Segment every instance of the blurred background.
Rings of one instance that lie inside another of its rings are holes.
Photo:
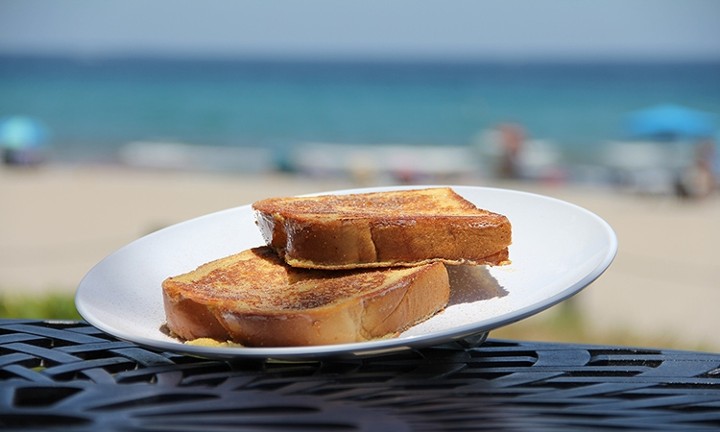
[[[72,295],[82,276],[100,259],[129,242],[163,226],[261,198],[361,186],[440,183],[506,187],[537,192],[574,202],[607,219],[619,235],[620,251],[614,264],[598,281],[567,303],[496,333],[507,337],[672,346],[720,350],[716,305],[720,304],[720,273],[714,249],[720,240],[720,201],[718,197],[720,86],[720,3],[712,0],[397,1],[126,1],[122,2],[1,0],[0,15],[0,316],[73,316]]]

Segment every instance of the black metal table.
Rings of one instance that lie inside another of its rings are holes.
[[[378,357],[299,362],[252,360],[219,361],[148,350],[105,334],[83,322],[46,322],[34,320],[0,320],[0,430],[56,429],[66,431],[166,431],[371,430],[414,431],[437,430],[461,431],[500,430],[720,430],[720,354],[619,347],[489,340],[477,345],[465,341]]]

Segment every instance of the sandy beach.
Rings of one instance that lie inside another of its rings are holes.
[[[0,169],[0,294],[40,294],[53,291],[73,292],[84,274],[102,258],[124,245],[156,229],[212,212],[249,203],[263,197],[327,191],[358,186],[347,179],[313,179],[280,174],[243,175],[214,173],[131,170],[119,167],[92,166],[72,167],[48,166],[29,170]],[[679,347],[703,347],[716,351],[720,350],[719,316],[717,311],[720,304],[720,273],[715,246],[720,243],[720,196],[688,203],[669,196],[640,196],[597,187],[516,183],[498,183],[468,179],[456,183],[506,187],[544,194],[571,202],[591,210],[609,222],[617,233],[620,246],[618,255],[608,272],[573,299],[595,332],[606,333],[629,331],[650,337],[660,336],[672,338]]]

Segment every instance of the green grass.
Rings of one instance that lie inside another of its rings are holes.
[[[717,347],[692,343],[669,336],[640,334],[626,329],[618,329],[600,332],[593,330],[575,303],[571,299],[545,312],[510,325],[495,330],[490,333],[490,337],[504,339],[572,343],[577,343],[670,349],[677,349],[703,351],[717,351]]]
[[[0,318],[19,318],[42,319],[56,319],[79,320],[81,317],[75,308],[73,295],[65,294],[48,294],[38,297],[34,297],[18,295],[5,295],[0,298]]]
[[[567,301],[550,310],[516,323],[492,331],[490,336],[494,338],[535,341],[600,344],[674,349],[684,349],[704,351],[713,351],[712,347],[690,345],[672,338],[634,334],[626,331],[617,331],[598,334],[592,330],[576,306],[572,301]],[[77,320],[82,319],[75,307],[73,296],[68,294],[51,294],[38,297],[31,297],[16,295],[0,297],[0,318],[56,319],[61,320]]]

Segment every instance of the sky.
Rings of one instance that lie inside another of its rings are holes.
[[[185,56],[356,57],[397,58],[505,59],[524,60],[547,59],[572,60],[720,60],[720,0],[371,0],[355,1],[333,0],[236,0],[136,0],[114,1],[88,0],[0,0],[0,53],[86,56],[139,55]]]

